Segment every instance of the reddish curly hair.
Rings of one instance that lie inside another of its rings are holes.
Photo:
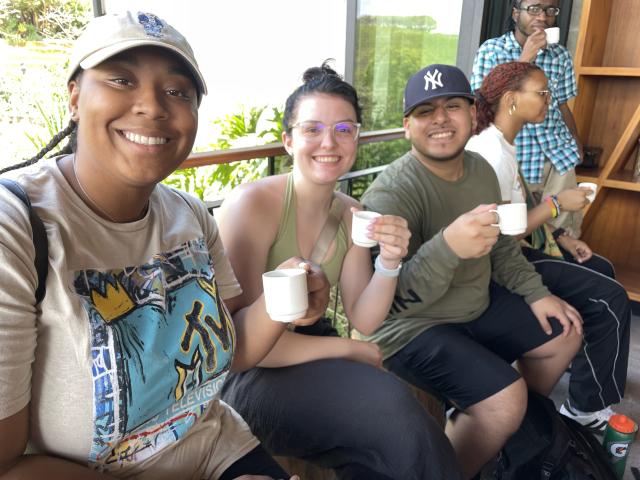
[[[494,120],[501,99],[505,92],[510,91],[518,91],[524,82],[533,72],[538,71],[543,72],[540,68],[534,64],[526,62],[508,62],[495,66],[484,79],[479,90],[476,90],[477,127],[474,133],[478,134],[488,127]]]

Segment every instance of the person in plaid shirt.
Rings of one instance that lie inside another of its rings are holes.
[[[582,151],[574,118],[567,104],[568,100],[577,95],[577,88],[571,55],[563,45],[547,43],[544,29],[554,26],[560,10],[558,0],[512,0],[512,21],[510,30],[500,37],[490,39],[483,43],[475,56],[471,84],[474,91],[479,89],[484,78],[496,65],[512,61],[535,62],[547,75],[552,97],[545,122],[538,124],[527,123],[516,138],[517,158],[524,176],[534,194],[540,199],[577,186],[574,167],[581,162]],[[562,227],[578,239],[581,232],[582,212],[562,212],[551,222],[556,228]],[[518,115],[517,106],[514,102],[510,107],[509,114]]]

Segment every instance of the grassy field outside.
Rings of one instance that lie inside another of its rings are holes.
[[[4,155],[0,156],[0,166],[4,167],[16,163],[36,153],[36,148],[26,135],[47,140],[50,136],[44,116],[39,112],[39,107],[49,116],[56,117],[58,122],[66,122],[66,67],[70,46],[68,42],[54,40],[33,42],[26,42],[21,46],[13,46],[0,39],[0,109],[3,113],[0,119],[0,141],[3,146]]]

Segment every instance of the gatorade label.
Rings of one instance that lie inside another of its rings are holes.
[[[610,453],[614,456],[619,458],[624,457],[627,453],[628,448],[628,444],[622,443],[614,443],[610,445]]]

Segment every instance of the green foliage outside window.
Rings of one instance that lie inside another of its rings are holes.
[[[457,51],[458,36],[433,32],[437,26],[436,20],[428,16],[386,17],[381,16],[361,16],[357,21],[355,84],[364,108],[363,127],[365,131],[381,130],[402,127],[403,95],[406,82],[410,76],[425,66],[434,63],[455,64]],[[409,149],[409,143],[404,140],[361,146],[354,171],[389,163],[404,153]]]
[[[13,44],[20,44],[26,41],[46,39],[63,39],[68,40],[75,39],[92,15],[90,3],[86,1],[70,0],[0,0],[0,37]]]
[[[202,199],[208,199],[219,198],[241,183],[253,181],[268,174],[268,159],[263,158],[246,161],[240,161],[231,163],[178,170],[169,176],[164,183],[196,195]],[[241,107],[239,112],[226,115],[213,121],[214,125],[218,127],[219,136],[216,142],[209,144],[205,150],[223,150],[235,147],[252,146],[275,142],[281,139],[283,112],[275,107],[269,109],[265,106],[260,107]],[[276,172],[286,171],[290,165],[289,157],[278,157],[276,161]]]

